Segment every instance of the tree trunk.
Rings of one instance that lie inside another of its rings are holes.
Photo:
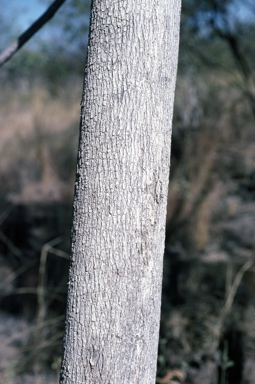
[[[92,7],[89,43],[81,110],[81,118],[72,239],[72,248],[65,337],[60,383],[119,384],[155,384],[160,312],[162,273],[162,263],[164,247],[166,208],[168,185],[172,117],[178,53],[180,6],[180,0],[124,0],[120,1],[106,0],[94,0]]]

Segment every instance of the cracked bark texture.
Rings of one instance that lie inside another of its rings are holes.
[[[81,108],[80,134],[74,208],[71,261],[69,281],[64,353],[60,378],[60,384],[82,383],[99,384],[155,384],[160,312],[162,273],[165,231],[166,207],[170,159],[171,128],[178,55],[180,7],[180,0],[94,0],[92,5],[89,42]]]

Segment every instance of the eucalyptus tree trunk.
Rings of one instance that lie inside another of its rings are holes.
[[[93,0],[92,7],[89,42],[81,110],[81,120],[73,223],[71,260],[65,338],[60,384],[88,384],[155,384],[160,312],[162,273],[162,263],[164,248],[165,226],[170,156],[171,129],[178,54],[180,7],[180,0]]]

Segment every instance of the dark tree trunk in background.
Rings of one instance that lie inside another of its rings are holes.
[[[119,384],[155,384],[161,297],[162,263],[164,249],[166,206],[168,185],[172,116],[176,76],[179,34],[180,0],[103,0],[94,0],[92,8],[90,34],[82,102],[80,135],[73,223],[72,247],[65,340],[60,383]]]

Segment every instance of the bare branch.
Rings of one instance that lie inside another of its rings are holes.
[[[39,19],[38,19],[23,33],[18,37],[17,41],[13,43],[3,51],[0,55],[0,67],[12,57],[34,34],[39,30],[53,17],[60,7],[65,1],[66,0],[55,0],[49,7],[42,15]]]

